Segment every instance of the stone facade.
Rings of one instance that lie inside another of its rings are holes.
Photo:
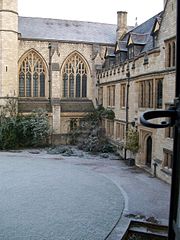
[[[129,84],[129,99],[128,103],[129,107],[128,112],[128,127],[131,128],[131,123],[135,123],[139,136],[139,150],[136,156],[136,164],[144,168],[153,173],[156,171],[157,176],[168,182],[171,181],[172,155],[173,143],[173,138],[167,134],[167,129],[154,129],[145,127],[140,124],[139,120],[142,113],[148,110],[165,109],[172,103],[175,95],[175,66],[171,61],[171,65],[167,65],[167,58],[171,57],[168,51],[168,46],[167,42],[175,39],[176,33],[176,0],[170,0],[165,2],[165,8],[162,14],[156,40],[157,41],[157,45],[146,51],[140,53],[136,56],[130,59],[127,58],[126,60],[118,64],[116,63],[108,68],[104,68],[97,76],[99,79],[99,88],[101,88],[103,93],[103,106],[113,109],[115,113],[115,119],[113,125],[113,133],[110,137],[111,141],[118,146],[122,157],[124,157],[124,150],[122,147],[125,140],[125,134],[118,134],[119,129],[117,129],[119,123],[126,126],[126,116],[127,111],[126,106],[126,96],[122,105],[123,98],[121,89],[123,85],[126,85],[125,93],[127,96],[127,86],[128,80],[127,73],[130,73]],[[157,82],[162,79],[163,84],[162,93],[162,101],[161,106],[157,106]],[[109,96],[107,92],[109,86],[115,86],[115,103],[112,107],[108,104],[109,100]],[[108,132],[107,125],[107,120],[105,120],[106,133]],[[119,135],[124,135],[124,139],[120,139]],[[147,83],[150,84],[151,88],[147,88]],[[171,53],[176,51],[171,47]],[[148,24],[146,23],[141,27],[144,28]],[[146,91],[151,91],[150,96]],[[158,120],[154,120],[154,123],[158,123]],[[154,164],[156,164],[156,170],[154,170]],[[149,35],[153,35],[152,31]],[[126,33],[130,35],[134,33]],[[144,104],[140,102],[144,100]],[[122,131],[126,131],[124,127]],[[141,90],[141,85],[144,88]],[[131,155],[127,155],[128,158]],[[147,104],[148,101],[149,107]]]
[[[173,102],[175,91],[175,68],[173,54],[175,46],[176,24],[176,0],[170,0],[164,1],[164,11],[141,25],[129,30],[127,24],[127,12],[118,11],[117,15],[117,25],[100,24],[63,20],[24,18],[18,16],[17,9],[18,0],[1,0],[0,5],[0,44],[1,48],[0,61],[0,104],[3,105],[7,96],[17,98],[20,113],[27,113],[40,106],[48,112],[54,135],[51,141],[67,143],[71,119],[79,120],[88,112],[94,110],[89,105],[96,107],[100,104],[115,111],[115,121],[104,119],[103,124],[109,137],[113,144],[117,145],[122,156],[124,156],[123,143],[125,139],[125,129],[134,123],[139,134],[139,150],[136,156],[136,164],[145,168],[149,171],[154,172],[154,163],[157,163],[157,175],[170,183],[171,167],[170,158],[173,145],[172,134],[165,129],[149,129],[141,125],[139,121],[140,115],[145,111],[159,108],[164,109]],[[129,90],[128,113],[128,125],[127,122],[127,89]],[[77,58],[81,67],[73,68]],[[69,108],[68,104],[75,107],[73,111]],[[157,92],[162,83],[162,91]],[[70,74],[71,70],[80,72]],[[66,72],[68,76],[68,84],[66,80]],[[36,27],[31,26],[35,21]],[[78,105],[83,106],[79,110]],[[22,21],[26,22],[25,27]],[[131,53],[136,55],[131,57]]]

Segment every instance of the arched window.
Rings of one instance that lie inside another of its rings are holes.
[[[74,98],[87,97],[87,67],[85,63],[81,57],[77,54],[75,54],[68,58],[64,66],[63,73],[63,97],[69,98],[67,97]]]
[[[174,41],[172,45],[173,50],[172,57],[172,66],[175,66],[176,65],[175,60],[176,62],[176,46]]]
[[[140,96],[139,97],[140,99],[139,104],[140,102],[139,107],[145,107],[144,100],[144,83],[142,83],[144,82],[140,83]]]
[[[172,55],[171,50],[171,44],[169,42],[168,47],[168,67],[171,67],[171,53]]]
[[[45,68],[44,64],[42,60],[35,51],[31,51],[26,57],[23,61],[20,66],[19,75],[19,96],[22,97],[45,97]]]
[[[146,107],[151,108],[153,107],[153,99],[152,101],[153,97],[153,82],[154,81],[150,80],[146,82],[146,94],[145,99],[146,97]]]

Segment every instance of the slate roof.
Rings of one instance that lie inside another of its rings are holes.
[[[78,42],[96,43],[109,44],[115,44],[116,38],[116,30],[117,26],[113,24],[99,23],[68,20],[51,19],[45,18],[20,17],[19,17],[19,28],[18,30],[20,34],[21,38],[36,40],[55,40],[59,41]]]
[[[151,35],[152,29],[156,20],[160,20],[163,12],[161,12],[159,13],[145,22],[138,26],[133,29],[125,34],[125,35],[118,44],[120,45],[118,46],[123,45],[125,50],[126,49],[127,49],[127,42],[129,38],[130,34],[131,35],[134,43],[137,44],[141,45],[145,45],[141,52],[141,53],[149,51],[152,49],[153,49],[153,38]],[[126,48],[125,46],[124,42],[126,42]]]

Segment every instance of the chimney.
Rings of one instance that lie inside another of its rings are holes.
[[[127,12],[123,11],[118,11],[117,14],[117,26],[116,35],[116,39],[119,40],[127,31]]]
[[[165,7],[167,0],[164,0],[164,7]]]

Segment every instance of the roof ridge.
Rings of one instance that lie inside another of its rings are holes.
[[[156,17],[156,18],[161,15],[164,11],[162,11],[158,13],[152,17],[148,19],[139,25],[135,27],[126,33],[129,33],[137,29],[142,26],[142,25],[146,23],[152,19]]]
[[[21,18],[38,19],[47,20],[62,21],[71,22],[86,23],[99,24],[108,25],[117,26],[117,24],[108,23],[98,22],[86,21],[80,20],[64,19],[53,18],[43,17],[34,17],[28,16],[30,17],[26,16],[18,16]]]

